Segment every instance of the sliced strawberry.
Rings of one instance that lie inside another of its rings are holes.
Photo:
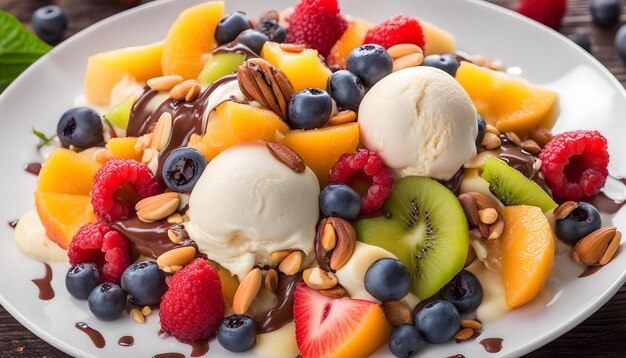
[[[370,301],[346,298],[332,298],[322,295],[317,291],[307,287],[304,283],[300,283],[296,290],[294,304],[294,319],[296,327],[296,340],[303,358],[311,358],[341,356],[350,356],[357,357],[369,355],[386,342],[391,331],[391,327],[386,320],[383,312],[379,305]]]

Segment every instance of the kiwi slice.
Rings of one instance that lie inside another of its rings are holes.
[[[490,184],[490,191],[506,205],[528,205],[540,207],[544,213],[557,207],[556,203],[541,187],[531,180],[525,177],[522,173],[511,167],[502,160],[495,158],[489,158],[486,163],[485,168],[481,176],[484,179]]]
[[[201,83],[209,84],[226,75],[235,72],[239,66],[245,61],[246,57],[245,55],[236,53],[219,53],[212,56],[208,61],[199,75],[197,80]]]
[[[456,275],[463,267],[467,256],[469,241],[469,234],[467,220],[456,196],[444,186],[433,179],[421,177],[406,177],[397,181],[383,208],[384,216],[359,220],[354,224],[359,241],[384,248],[397,256],[412,272],[412,281],[411,292],[423,300],[433,295]]]
[[[126,129],[129,121],[133,104],[135,103],[136,97],[135,95],[130,95],[104,115],[104,118],[110,122],[114,126],[121,129]]]

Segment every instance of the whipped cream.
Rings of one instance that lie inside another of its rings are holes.
[[[23,214],[21,218],[19,219],[14,231],[16,246],[26,255],[43,262],[68,262],[67,251],[61,248],[46,235],[45,229],[35,209],[31,209]]]

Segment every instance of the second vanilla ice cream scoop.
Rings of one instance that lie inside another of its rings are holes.
[[[464,163],[476,155],[475,140],[478,132],[475,107],[468,95],[459,83],[450,75],[436,68],[423,66],[404,69],[393,73],[377,83],[368,91],[359,108],[360,141],[366,148],[379,153],[382,159],[391,170],[396,178],[408,176],[423,176],[443,180],[450,180]]]
[[[256,265],[271,265],[269,254],[279,250],[302,250],[306,256],[312,252],[319,212],[319,184],[316,176],[308,166],[302,174],[295,172],[272,155],[264,142],[250,142],[234,146],[216,156],[207,166],[191,194],[189,205],[189,222],[185,224],[185,229],[196,243],[200,252],[227,269],[241,279]]]

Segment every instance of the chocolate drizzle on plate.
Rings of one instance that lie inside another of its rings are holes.
[[[106,342],[102,334],[98,331],[92,328],[85,323],[83,322],[79,322],[75,324],[76,328],[87,334],[97,349],[98,348],[104,348],[106,344]]]
[[[203,356],[209,351],[209,347],[208,340],[204,339],[206,340],[197,340],[190,344],[192,348],[191,357],[199,357]]]
[[[154,355],[152,358],[185,358],[185,355],[180,353],[175,353],[172,352],[168,353],[163,353]]]
[[[479,343],[484,347],[486,352],[491,353],[495,353],[499,352],[502,348],[502,343],[503,339],[501,338],[488,338],[481,340]]]
[[[297,285],[301,278],[300,274],[289,276],[286,275],[281,272],[279,275],[278,285],[276,293],[278,300],[276,306],[269,311],[264,317],[256,317],[258,333],[268,333],[277,330],[289,322],[293,321],[293,312],[294,296]]]
[[[122,336],[118,341],[118,345],[126,347],[131,346],[133,346],[134,342],[134,338],[131,336]]]
[[[52,276],[52,271],[50,266],[46,263],[44,263],[45,269],[45,277],[38,279],[33,279],[32,282],[37,286],[39,290],[39,294],[38,296],[40,300],[50,300],[55,297],[55,293],[53,288],[51,284]]]
[[[457,354],[453,355],[446,358],[465,358],[465,356],[461,354]]]
[[[37,162],[30,162],[32,163],[27,163],[24,167],[24,171],[28,173],[33,175],[38,176],[42,167],[42,164]]]
[[[10,228],[15,229],[18,223],[18,219],[14,220],[12,220],[8,222],[9,227],[12,227]]]
[[[441,184],[445,186],[456,195],[459,195],[459,192],[464,175],[465,171],[465,170],[462,166],[454,175],[452,178],[446,181],[439,181]]]

